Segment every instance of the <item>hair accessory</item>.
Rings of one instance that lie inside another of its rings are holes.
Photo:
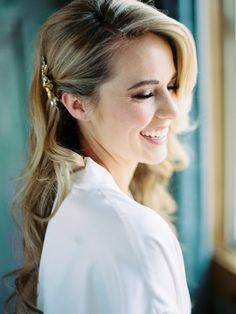
[[[42,57],[41,66],[41,73],[43,86],[45,89],[47,93],[48,98],[52,107],[57,107],[57,101],[59,101],[58,94],[57,96],[54,90],[54,87],[53,82],[49,79],[47,75],[48,73],[48,66],[45,61],[45,59],[46,58]]]

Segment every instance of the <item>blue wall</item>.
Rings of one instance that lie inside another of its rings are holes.
[[[0,276],[20,265],[21,256],[20,255],[20,235],[15,226],[11,218],[10,211],[12,194],[15,188],[15,180],[12,178],[18,174],[24,163],[27,145],[26,141],[27,135],[27,106],[29,85],[32,71],[33,51],[35,36],[36,31],[47,16],[53,12],[56,8],[55,2],[49,1],[41,1],[35,2],[33,7],[32,2],[24,0],[13,1],[0,1],[0,73],[0,107],[1,111],[0,118],[0,170],[1,174],[0,183],[0,245],[1,249],[0,260]],[[0,313],[2,313],[2,304],[10,290],[6,289],[1,280],[0,285]]]

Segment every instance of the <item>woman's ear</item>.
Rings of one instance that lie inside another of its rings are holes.
[[[75,119],[84,121],[88,121],[89,117],[88,116],[88,111],[85,104],[85,100],[84,99],[82,100],[70,93],[64,92],[62,95],[60,100],[63,105],[65,106],[68,111]]]

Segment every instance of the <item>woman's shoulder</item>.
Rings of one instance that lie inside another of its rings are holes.
[[[141,204],[127,196],[124,196],[111,190],[104,192],[103,190],[104,196],[109,203],[113,210],[123,221],[125,223],[137,230],[140,235],[147,236],[155,235],[161,238],[171,238],[175,236],[169,225],[165,219],[157,212],[153,209],[145,205]]]
[[[124,250],[128,248],[138,250],[149,242],[155,240],[160,245],[166,249],[172,249],[175,244],[175,236],[166,221],[156,212],[152,209],[139,203],[123,194],[111,189],[94,188],[87,190],[72,190],[59,208],[55,216],[50,223],[49,229],[54,230],[64,230],[63,234],[63,238],[67,238],[68,242],[72,239],[78,239],[80,243],[82,239],[92,242],[100,241],[100,249],[109,250],[114,247],[118,248],[122,242]]]

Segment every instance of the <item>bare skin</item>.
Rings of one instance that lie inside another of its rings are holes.
[[[86,154],[108,170],[112,175],[115,181],[122,191],[130,196],[129,185],[135,170],[139,162],[150,164],[157,164],[163,161],[167,155],[167,139],[162,143],[152,143],[140,134],[141,131],[151,130],[161,127],[169,127],[172,120],[177,118],[179,111],[175,90],[175,75],[176,71],[170,46],[164,39],[156,35],[149,33],[135,39],[126,49],[118,52],[115,56],[114,68],[116,75],[109,81],[101,85],[99,90],[100,98],[93,111],[90,105],[69,93],[63,93],[61,100],[73,117],[77,119],[83,136],[82,147]],[[143,80],[152,80],[151,84],[146,83],[134,88],[130,88]]]

